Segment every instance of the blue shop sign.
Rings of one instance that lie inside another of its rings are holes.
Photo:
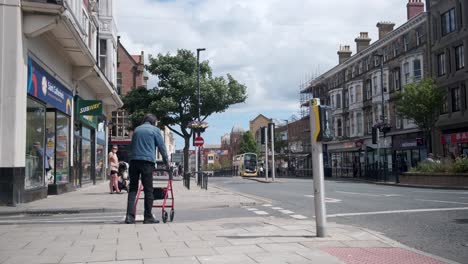
[[[53,77],[44,69],[35,62],[32,58],[28,57],[28,79],[27,90],[28,94],[33,96],[44,102],[49,104],[53,106],[67,115],[71,115],[72,111],[72,104],[73,96],[71,91],[70,91],[63,85]]]

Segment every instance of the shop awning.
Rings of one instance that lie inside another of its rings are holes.
[[[358,152],[362,150],[362,148],[360,147],[355,147],[351,148],[347,148],[337,149],[328,150],[329,153],[347,152]]]

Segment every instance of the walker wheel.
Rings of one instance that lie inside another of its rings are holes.
[[[174,209],[172,208],[170,212],[170,222],[172,222],[174,218]]]
[[[163,211],[162,216],[163,223],[166,223],[168,219],[168,213],[165,211]]]

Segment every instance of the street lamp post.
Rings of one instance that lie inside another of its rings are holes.
[[[200,66],[199,62],[200,56],[200,52],[207,50],[204,48],[197,48],[197,86],[198,106],[198,121],[201,121],[201,115],[200,96]],[[200,147],[196,147],[197,152],[196,155],[196,179],[198,182],[199,173],[201,165],[200,152]],[[200,135],[195,135],[198,136]]]
[[[386,124],[385,115],[384,88],[384,73],[383,69],[384,57],[382,54],[374,54],[374,56],[379,58],[380,62],[380,69],[381,77],[380,75],[381,85],[381,122],[379,130],[383,132],[384,138],[384,143],[386,134],[389,128]],[[384,173],[384,179],[386,182],[386,166],[385,161],[386,157],[386,151],[383,146],[381,149],[383,153],[378,153],[379,157],[383,154],[382,161],[382,166]],[[377,138],[379,144],[379,137],[378,139]]]

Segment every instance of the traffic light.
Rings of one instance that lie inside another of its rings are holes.
[[[372,144],[377,144],[377,128],[373,127],[372,128]]]
[[[268,143],[271,143],[272,139],[272,131],[273,129],[273,133],[275,128],[275,123],[269,123],[268,126]]]

